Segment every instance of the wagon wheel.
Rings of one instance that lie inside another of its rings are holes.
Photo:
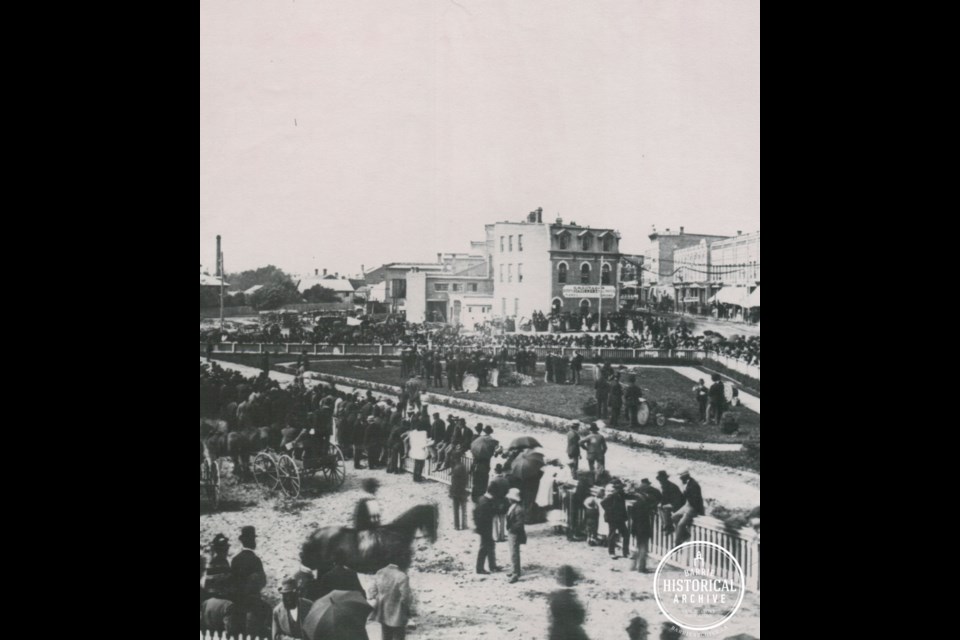
[[[341,449],[337,445],[329,445],[327,459],[323,468],[323,472],[327,482],[335,488],[342,486],[346,478],[346,463]]]
[[[294,460],[289,455],[282,455],[279,459],[277,466],[280,487],[289,498],[295,498],[299,496],[301,485],[300,473]]]
[[[656,422],[657,426],[661,427],[665,426],[667,421],[666,417],[662,414],[658,414],[656,420]]]
[[[220,472],[218,463],[215,461],[211,461],[208,466],[206,482],[207,484],[207,494],[214,510],[218,510],[220,502]]]
[[[268,491],[274,490],[278,487],[280,480],[277,461],[275,454],[269,451],[265,451],[258,454],[254,460],[253,465],[253,471],[254,477],[257,483],[263,490]]]

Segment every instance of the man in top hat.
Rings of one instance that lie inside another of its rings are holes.
[[[245,623],[247,632],[253,634],[265,628],[269,624],[270,610],[261,599],[261,591],[266,585],[266,577],[262,562],[255,552],[256,546],[256,531],[254,526],[243,526],[239,539],[244,548],[231,561],[231,571],[236,588],[237,598],[236,603],[242,610],[246,618]]]
[[[287,577],[281,584],[280,590],[282,601],[272,611],[272,629],[271,640],[302,640],[304,636],[302,624],[310,610],[312,602],[300,597],[299,586],[297,579],[293,577]]]
[[[511,487],[502,464],[497,464],[494,470],[494,474],[489,483],[488,491],[496,499],[496,513],[494,521],[495,536],[498,542],[507,542],[506,531],[506,514],[509,507],[509,503],[505,498]]]
[[[698,516],[705,515],[705,507],[701,489],[699,483],[691,477],[689,471],[683,471],[679,476],[684,485],[683,494],[685,503],[681,509],[673,515],[673,523],[677,531],[675,545],[679,545],[689,540],[690,536],[690,527],[694,519]]]
[[[662,497],[660,491],[653,487],[649,479],[643,478],[641,484],[637,498],[630,511],[632,529],[631,533],[636,538],[637,546],[637,554],[634,569],[641,573],[648,573],[646,566],[650,542],[653,536],[653,525],[654,515]]]
[[[362,488],[367,495],[360,499],[355,507],[354,520],[355,527],[357,531],[364,531],[375,529],[380,526],[380,522],[381,512],[379,503],[375,497],[380,485],[379,481],[374,478],[365,478],[362,482]]]
[[[605,472],[605,455],[607,451],[607,445],[604,437],[599,434],[599,428],[595,422],[590,427],[591,435],[581,441],[580,447],[587,451],[587,459],[591,473],[595,471],[597,480]]]
[[[568,464],[574,479],[577,478],[579,463],[581,456],[579,427],[579,423],[571,423],[567,436],[567,448]]]
[[[367,418],[367,424],[364,436],[364,444],[367,452],[368,464],[368,468],[372,470],[378,468],[381,456],[383,443],[383,428],[381,424],[383,418],[373,415]]]
[[[719,425],[725,409],[726,399],[725,387],[719,374],[711,375],[712,383],[709,389],[708,394],[707,423]]]
[[[521,574],[520,546],[527,543],[525,528],[525,512],[521,504],[521,497],[520,490],[516,488],[511,488],[506,496],[510,506],[506,516],[506,526],[509,537],[513,570],[509,577],[511,584],[518,582]]]
[[[610,427],[618,427],[623,405],[623,390],[620,381],[619,374],[612,374],[609,378],[608,401],[610,409]]]
[[[474,511],[474,520],[476,531],[480,537],[480,542],[476,566],[476,573],[483,575],[500,570],[496,563],[496,542],[493,536],[493,521],[495,516],[496,506],[495,498],[490,494],[489,490],[478,501]],[[489,565],[489,571],[484,570],[485,562]]]
[[[604,510],[605,520],[609,525],[608,544],[608,553],[612,559],[616,559],[616,541],[618,532],[622,540],[623,558],[629,558],[630,532],[627,526],[627,520],[628,516],[623,482],[617,478],[613,483],[613,491],[600,503]]]

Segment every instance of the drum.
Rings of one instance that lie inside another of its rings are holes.
[[[637,419],[640,426],[646,426],[650,419],[650,409],[648,403],[642,400],[639,405]]]
[[[470,374],[466,374],[463,379],[463,391],[470,393],[476,393],[479,389],[479,379],[474,375]]]

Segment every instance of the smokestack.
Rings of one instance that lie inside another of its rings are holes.
[[[222,270],[221,244],[221,236],[217,234],[216,239],[216,277],[222,277],[221,268]]]
[[[326,277],[327,275],[327,270],[325,267],[323,270],[323,276]]]
[[[542,217],[543,211],[540,207],[537,211],[537,221],[538,223],[542,223],[543,221]]]
[[[683,235],[684,233],[684,228],[685,227],[681,226],[679,231],[680,235]]]
[[[362,264],[361,267],[361,276],[365,276],[365,265]]]
[[[441,253],[437,253],[437,262],[438,264],[442,264],[442,255]]]
[[[742,235],[742,231],[740,230],[738,230],[737,233],[738,236]]]

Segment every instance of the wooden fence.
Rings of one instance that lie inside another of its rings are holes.
[[[673,350],[609,348],[534,347],[538,358],[543,359],[547,354],[561,355],[567,357],[578,354],[582,355],[588,362],[597,357],[610,361],[650,359],[659,360],[686,360],[692,363],[715,361],[749,377],[760,380],[760,367],[723,355],[701,350]],[[308,355],[399,357],[404,347],[393,345],[343,345],[315,343],[282,343],[272,344],[250,343],[219,343],[214,345],[214,353],[225,354],[261,354],[265,352],[276,355],[299,355],[305,351]],[[488,354],[500,353],[494,346],[481,349]],[[206,343],[200,343],[200,354],[206,354]],[[509,357],[514,357],[516,348],[508,348]]]

